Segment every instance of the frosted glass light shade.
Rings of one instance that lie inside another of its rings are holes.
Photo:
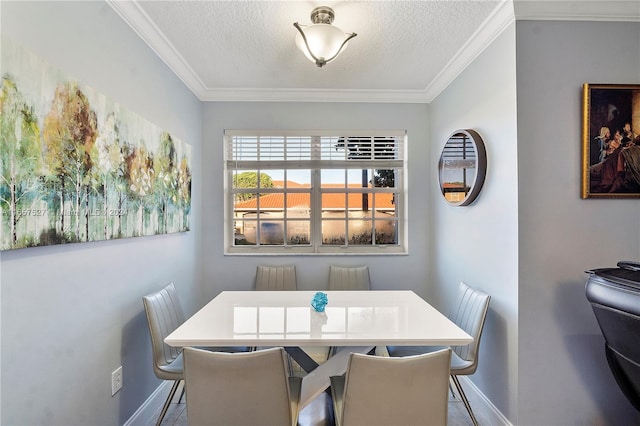
[[[343,44],[349,35],[344,33],[338,28],[329,24],[324,24],[321,23],[309,25],[303,28],[309,47],[315,57],[322,62],[331,60],[339,53],[341,48],[346,48],[348,43]],[[305,55],[309,60],[315,63],[316,61],[307,48],[302,35],[298,32],[295,38],[296,45]]]

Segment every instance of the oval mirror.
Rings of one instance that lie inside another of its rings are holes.
[[[456,206],[465,206],[471,204],[477,197],[484,182],[486,171],[486,152],[484,144],[479,134],[473,130],[467,129],[454,131],[449,137],[443,148],[439,163],[439,181],[440,189],[447,203]]]

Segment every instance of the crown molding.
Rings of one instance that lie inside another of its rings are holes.
[[[471,36],[463,46],[445,66],[442,71],[438,74],[425,90],[426,102],[430,103],[478,56],[515,20],[512,1],[504,1],[481,25]]]
[[[395,103],[428,103],[424,90],[361,90],[339,89],[207,89],[202,94],[201,101],[241,101],[264,102],[330,102]]]
[[[507,24],[513,20],[513,8],[508,6],[512,1],[505,1],[503,5],[487,19],[483,25],[454,57],[447,66],[426,89],[418,90],[348,90],[326,89],[296,89],[208,88],[135,0],[131,1],[105,0],[120,16],[201,101],[304,102],[420,103],[429,103],[476,57],[483,51]]]
[[[142,39],[193,93],[202,101],[277,102],[334,102],[393,103],[430,103],[479,55],[515,20],[562,20],[585,21],[640,21],[640,4],[637,0],[627,1],[595,1],[583,0],[575,1],[503,0],[499,6],[485,21],[426,88],[422,90],[366,90],[302,89],[208,88],[135,0],[129,1],[105,0],[116,12]]]
[[[105,0],[116,12],[140,37],[194,94],[201,99],[200,94],[204,92],[207,88],[188,63],[180,54],[164,35],[147,14],[139,5],[137,1]]]
[[[514,0],[514,9],[517,20],[549,20],[582,21],[633,22],[640,22],[640,2],[637,0],[611,0],[605,1],[583,0],[572,1],[562,0],[549,1],[529,0]]]

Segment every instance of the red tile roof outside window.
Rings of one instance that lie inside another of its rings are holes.
[[[345,210],[345,193],[323,193],[322,200],[322,210]],[[284,207],[284,193],[273,193],[260,196],[260,210],[282,210]],[[310,199],[309,194],[297,193],[287,193],[287,208],[310,209]],[[396,210],[393,202],[394,194],[388,193],[377,193],[375,207],[378,210]],[[251,199],[235,203],[234,208],[235,212],[242,211],[255,211],[257,208],[257,198]],[[349,193],[347,198],[348,202],[349,210],[362,210],[362,194],[358,193]],[[303,186],[288,181],[287,188],[298,188]],[[373,206],[373,194],[368,194],[368,203],[369,207]],[[322,187],[339,188],[339,185],[326,185]],[[361,186],[355,185],[350,185],[349,188],[358,188]],[[274,186],[281,189],[284,186],[277,186],[275,181]]]

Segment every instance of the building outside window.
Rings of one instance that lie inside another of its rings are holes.
[[[406,131],[342,131],[338,132],[316,131],[248,131],[226,130],[225,135],[225,254],[330,254],[343,253],[376,254],[407,253],[406,228],[405,157]]]

